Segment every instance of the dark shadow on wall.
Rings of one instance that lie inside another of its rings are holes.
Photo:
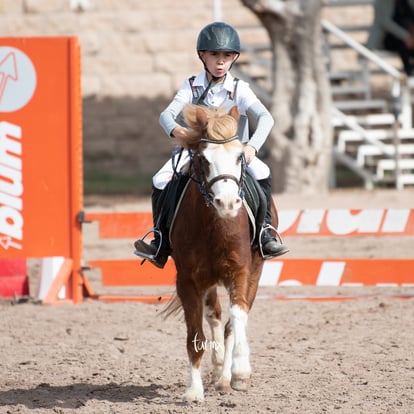
[[[119,98],[84,98],[83,103],[83,133],[84,167],[84,194],[122,194],[147,195],[151,194],[152,176],[170,157],[174,146],[174,141],[168,138],[159,124],[159,115],[171,100],[165,97],[147,98],[138,98],[123,97]],[[337,167],[337,178],[336,187],[349,187],[361,185],[361,180],[349,171]],[[271,149],[268,142],[259,152],[260,158],[268,163]],[[283,176],[283,165],[280,171],[273,171],[274,180]],[[251,118],[249,123],[254,127],[254,123]]]
[[[131,193],[148,194],[151,190],[151,177],[168,159],[174,146],[173,141],[168,139],[158,122],[160,112],[168,105],[170,99],[163,97],[151,98],[132,98],[128,97],[116,98],[110,98],[84,98],[83,103],[83,137],[84,193],[103,193],[122,194]]]

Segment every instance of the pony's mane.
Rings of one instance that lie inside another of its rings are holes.
[[[190,130],[187,137],[177,140],[179,145],[188,148],[195,148],[200,143],[200,139],[205,136],[214,141],[221,141],[237,134],[238,124],[238,119],[235,118],[233,114],[224,112],[223,108],[219,108],[215,110],[207,107],[194,105],[187,105],[183,111],[184,119]]]

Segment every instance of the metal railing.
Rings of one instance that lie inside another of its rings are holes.
[[[399,184],[399,153],[398,149],[399,145],[398,130],[400,124],[404,127],[411,127],[411,119],[412,115],[410,94],[406,75],[390,64],[375,53],[354,39],[338,27],[326,20],[321,20],[322,30],[334,36],[342,42],[342,43],[356,52],[360,58],[360,62],[365,61],[361,70],[361,74],[367,84],[370,80],[369,63],[376,65],[379,70],[392,78],[391,97],[392,95],[391,104],[395,120],[393,127],[395,134],[394,144],[395,146],[395,151],[390,151],[381,141],[371,138],[363,127],[347,117],[347,115],[336,108],[333,109],[333,116],[341,121],[344,126],[357,132],[361,137],[361,139],[376,147],[387,157],[395,159],[396,165],[396,175],[395,180],[397,189],[402,187]],[[343,164],[350,168],[364,179],[367,187],[372,188],[374,177],[367,171],[358,166],[354,160],[345,154],[340,154],[335,151],[335,157]],[[237,75],[242,77],[249,82],[256,94],[261,97],[265,104],[270,104],[272,99],[271,91],[261,86],[247,73],[236,65],[233,68]],[[255,53],[254,47],[244,45],[245,49],[253,58],[253,62],[266,67],[270,71],[269,62],[264,65],[263,58]],[[326,5],[333,6],[349,6],[352,0],[341,1],[329,0]],[[372,0],[356,0],[354,5],[369,4],[373,4]]]
[[[392,109],[395,119],[393,127],[394,135],[394,143],[395,151],[391,152],[387,150],[383,143],[369,137],[361,126],[354,122],[347,122],[346,115],[337,110],[335,115],[340,117],[342,122],[349,128],[354,130],[359,133],[362,139],[375,146],[385,155],[395,159],[395,184],[397,189],[401,189],[400,178],[399,157],[399,143],[398,131],[400,124],[411,126],[411,117],[412,115],[410,94],[406,75],[384,60],[379,56],[355,40],[333,24],[325,20],[321,20],[323,30],[332,34],[351,48],[357,52],[359,56],[374,64],[384,72],[392,77],[392,86],[391,90],[392,102]],[[354,170],[364,179],[368,178],[362,171],[358,172],[356,165]],[[367,63],[364,68],[369,68]],[[348,159],[348,167],[350,163]]]

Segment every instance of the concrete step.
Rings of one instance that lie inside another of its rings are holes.
[[[348,115],[348,119],[350,122],[358,124],[363,127],[369,128],[370,127],[387,126],[391,127],[395,120],[394,114],[388,113],[377,113],[379,114],[357,115]],[[336,127],[346,126],[340,117],[333,116],[332,121],[333,126]]]
[[[414,174],[400,174],[398,177],[398,188],[404,189],[402,188],[409,186],[414,186]],[[380,181],[384,184],[391,184],[395,185],[396,178],[392,176],[388,176],[390,177],[384,177],[384,179]]]
[[[331,93],[334,95],[350,95],[361,94],[365,95],[369,92],[369,88],[368,88],[364,85],[343,85],[339,86],[332,86],[331,89]]]
[[[403,186],[410,185],[414,185],[414,174],[401,174],[398,179],[399,183]]]
[[[335,100],[335,98],[333,103],[335,107],[339,110],[344,112],[351,111],[376,111],[380,110],[384,112],[388,112],[388,104],[386,100],[378,99],[373,99],[351,100]]]
[[[344,130],[339,132],[336,146],[339,152],[346,152],[346,146],[348,142],[352,142],[365,141],[364,137],[359,132],[352,130]],[[365,133],[368,138],[374,140],[383,141],[390,140],[394,139],[394,132],[391,128],[389,129],[366,129]],[[400,129],[396,132],[400,140],[414,140],[414,129]]]
[[[382,159],[377,161],[376,176],[379,180],[383,180],[386,173],[384,172],[388,171],[394,171],[396,167],[396,161],[393,159]],[[399,159],[399,167],[400,171],[401,171],[414,170],[414,158],[409,158],[405,159]]]
[[[348,81],[356,79],[361,79],[362,76],[361,71],[353,70],[344,70],[342,71],[336,71],[334,72],[332,71],[328,73],[329,79],[332,81]]]
[[[364,167],[366,163],[366,157],[373,157],[381,155],[385,153],[377,147],[373,145],[367,144],[363,144],[358,147],[356,160],[356,164],[360,167]],[[414,158],[414,144],[400,144],[399,147],[399,154],[404,155],[410,155]],[[383,147],[386,152],[389,156],[393,156],[395,153],[395,146],[390,144],[385,144]]]

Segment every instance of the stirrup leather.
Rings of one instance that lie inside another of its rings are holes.
[[[276,240],[278,240],[281,245],[283,245],[283,241],[280,235],[274,226],[273,226],[269,224],[265,223],[262,227],[259,234],[259,247],[260,253],[263,259],[266,259],[274,257],[274,255],[268,255],[264,254],[263,248],[262,237],[264,231],[266,230],[270,230],[274,232]]]
[[[138,239],[138,241],[145,241],[146,237],[150,234],[155,234],[159,235],[159,239],[160,241],[156,252],[153,254],[146,253],[136,249],[134,253],[134,254],[143,258],[151,261],[155,261],[160,251],[161,247],[163,243],[163,237],[162,232],[158,229],[154,227],[154,228],[151,229],[146,233],[144,235],[141,239]]]

